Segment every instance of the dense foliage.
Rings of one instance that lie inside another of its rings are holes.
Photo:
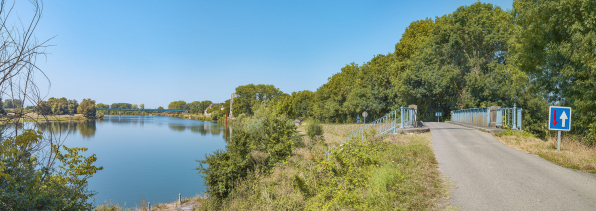
[[[95,101],[90,99],[83,99],[83,100],[77,109],[79,114],[83,114],[84,117],[89,118],[95,118],[96,112],[96,110]]]
[[[38,155],[32,154],[32,150],[43,138],[41,132],[28,130],[21,134],[1,141],[0,148],[0,210],[90,210],[94,205],[88,201],[95,193],[87,189],[87,179],[104,167],[93,166],[96,159],[95,155],[84,157],[78,153],[88,150],[85,148],[68,148],[64,146],[62,152],[56,145],[52,145],[52,152],[59,164],[58,168],[53,168],[48,164],[39,162]]]
[[[518,0],[513,3],[514,21],[518,26],[518,32],[512,43],[516,52],[512,56],[512,60],[516,67],[526,72],[541,95],[549,104],[556,104],[573,107],[573,127],[571,132],[577,134],[587,143],[596,145],[596,2],[588,0],[564,0],[558,1],[552,0],[540,1]],[[544,122],[543,127],[547,127]]]
[[[35,107],[34,106],[34,111],[41,115],[57,115],[74,114],[78,113],[79,105],[78,101],[73,99],[69,100],[64,97],[58,98],[51,97],[46,101],[39,101]]]
[[[258,114],[251,117],[244,115],[240,115],[235,125],[231,141],[227,145],[225,150],[218,150],[210,155],[206,155],[205,160],[198,161],[200,165],[197,169],[204,177],[204,181],[210,187],[206,192],[210,195],[219,198],[225,198],[230,192],[238,181],[246,176],[249,172],[258,171],[266,171],[279,162],[285,161],[290,155],[297,139],[296,132],[296,127],[291,120],[283,116],[269,117],[266,105],[258,107]]]
[[[22,100],[18,99],[6,99],[3,104],[3,107],[6,108],[21,108],[22,106]]]

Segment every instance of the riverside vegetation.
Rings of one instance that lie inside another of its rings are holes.
[[[234,134],[225,150],[219,150],[200,161],[197,169],[203,175],[208,186],[207,195],[183,199],[182,206],[193,206],[199,210],[318,210],[323,209],[396,210],[400,209],[413,210],[432,210],[448,208],[447,198],[450,186],[441,175],[431,145],[431,133],[419,134],[376,135],[370,132],[368,140],[354,140],[341,146],[337,145],[356,128],[362,126],[354,124],[328,124],[306,123],[302,126],[297,126],[285,116],[272,116],[265,102],[255,109],[254,116],[241,115],[233,122]],[[154,205],[153,210],[176,210],[177,202]],[[96,208],[98,210],[124,210],[119,206],[106,203]],[[146,205],[142,202],[134,209],[141,209]]]

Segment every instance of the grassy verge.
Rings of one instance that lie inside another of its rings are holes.
[[[332,154],[327,154],[329,147],[342,140],[360,125],[324,125],[325,140],[312,140],[303,135],[303,145],[295,148],[287,162],[279,163],[268,173],[253,172],[239,182],[228,197],[220,201],[210,197],[205,199],[198,209],[203,210],[335,210],[346,209],[369,210],[394,210],[398,209],[413,210],[433,210],[445,207],[448,188],[441,176],[431,145],[431,137],[430,133],[413,135],[398,135],[386,136],[359,142],[356,141],[335,149]],[[303,131],[302,125],[298,131]]]
[[[531,134],[526,132],[510,131],[507,132],[495,134],[499,141],[509,146],[528,153],[536,155],[553,163],[561,166],[573,169],[580,170],[596,174],[596,150],[568,137],[563,136],[561,142],[561,151],[557,152],[557,142],[556,138],[550,138],[545,141],[535,137]]]

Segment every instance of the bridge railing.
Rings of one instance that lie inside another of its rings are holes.
[[[344,141],[348,141],[354,137],[358,137],[362,139],[366,139],[366,133],[370,133],[374,131],[374,133],[381,134],[388,133],[386,132],[392,131],[399,126],[398,119],[399,115],[396,109],[388,114],[362,127],[358,129],[348,136]]]
[[[400,128],[410,128],[417,127],[417,110],[411,107],[402,107],[400,108],[401,114],[401,121]]]
[[[493,110],[491,110],[491,107],[479,108],[474,108],[452,111],[452,121],[465,123],[475,125],[486,127],[508,127],[514,130],[522,130],[522,109],[516,107],[516,104],[514,104],[513,108],[501,108],[497,106],[493,106]]]
[[[513,108],[501,108],[497,109],[496,124],[496,126],[501,127],[508,127],[512,129],[513,130],[522,130],[522,108],[517,108],[515,103]]]
[[[452,121],[460,122],[475,125],[487,127],[489,127],[490,121],[490,107],[486,107],[484,108],[475,108],[465,109],[454,111],[453,110],[452,117]]]
[[[409,107],[402,107],[398,110],[395,110],[380,118],[362,127],[355,131],[346,138],[344,142],[348,141],[356,137],[360,138],[360,140],[365,140],[369,133],[377,134],[394,133],[399,128],[410,128],[417,127],[417,113],[415,108]]]

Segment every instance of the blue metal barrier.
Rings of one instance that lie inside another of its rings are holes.
[[[417,116],[416,109],[415,109],[411,107],[401,107],[401,123],[400,128],[412,128],[417,126]]]
[[[355,137],[359,137],[362,139],[366,138],[365,132],[373,133],[372,132],[379,134],[383,134],[394,130],[399,125],[397,121],[398,117],[397,109],[388,114],[362,127],[355,131],[346,138],[345,141],[349,141],[351,139]]]
[[[522,108],[517,108],[515,103],[513,107],[514,108],[503,108],[497,109],[497,113],[496,124],[497,127],[505,127],[505,126],[510,128],[513,130],[522,130]]]
[[[490,123],[490,110],[489,106],[484,108],[473,108],[454,111],[453,112],[452,121],[460,122],[470,124],[488,127]]]
[[[416,109],[409,107],[400,107],[400,114],[397,109],[380,118],[362,127],[355,131],[347,137],[344,141],[348,141],[354,137],[358,137],[362,140],[364,140],[368,137],[366,133],[380,134],[391,133],[395,133],[395,130],[399,128],[412,128],[417,126],[417,116]]]

